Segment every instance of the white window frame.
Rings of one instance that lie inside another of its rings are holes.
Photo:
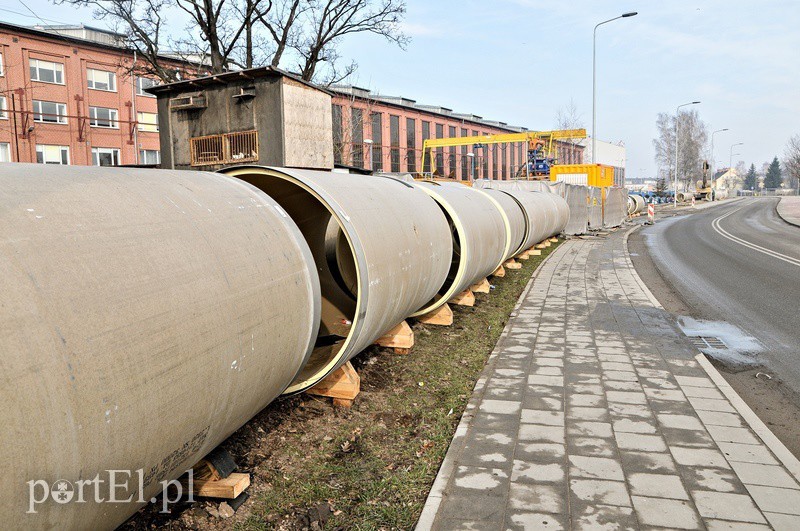
[[[119,127],[118,109],[90,106],[90,126],[105,129],[118,129]],[[98,119],[97,114],[97,110],[109,111],[109,119],[104,118]],[[110,125],[100,125],[99,119],[105,122],[109,122]]]
[[[87,85],[89,89],[110,92],[117,92],[116,74],[115,72],[92,68],[87,68]],[[96,86],[97,82],[96,77],[99,75],[106,78],[105,84],[109,85],[109,88],[103,88]]]
[[[66,104],[64,103],[41,100],[33,100],[33,109],[34,115],[33,120],[38,123],[59,124],[68,124],[67,115]],[[44,113],[41,106],[43,103],[56,105],[56,113]],[[44,119],[45,114],[49,117],[56,116],[56,121]]]
[[[143,132],[159,132],[158,114],[140,111],[137,111],[137,127],[138,131]],[[144,121],[143,119],[144,115],[153,116],[155,121],[153,122]]]
[[[0,162],[12,162],[11,155],[10,147],[10,143],[6,142],[0,142]]]
[[[99,159],[101,155],[111,155],[112,159],[112,162],[111,166],[118,166],[121,162],[121,154],[119,148],[112,148],[92,147],[91,151],[92,153],[92,164],[95,166],[100,166],[100,161]],[[116,162],[116,164],[112,163]]]
[[[66,155],[66,165],[70,164],[69,146],[52,145],[36,144],[37,161],[40,153],[41,153],[42,157],[42,163],[46,164],[63,165],[64,156]],[[55,148],[59,149],[59,157],[58,162],[48,162],[46,158],[47,148]]]
[[[6,96],[2,95],[0,95],[0,119],[8,119],[7,106],[7,100]]]
[[[36,72],[36,78],[32,75],[30,76],[32,81],[53,84],[64,85],[64,64],[55,62],[31,58],[29,60],[29,70],[35,68]],[[39,71],[45,69],[40,66],[41,62],[49,65],[53,65],[54,81],[48,81],[40,79]],[[55,74],[60,74],[61,81],[56,80],[59,77]]]
[[[5,75],[4,64],[4,56],[1,52],[0,55],[0,77],[4,76]]]
[[[139,164],[160,164],[161,160],[160,159],[160,150],[144,149],[139,149]],[[146,162],[146,152],[155,153],[156,162]]]
[[[141,76],[136,76],[136,94],[140,96],[155,98],[156,96],[152,94],[145,92],[142,87],[140,81],[145,79],[154,83],[151,87],[145,87],[150,88],[153,86],[157,86],[159,85],[158,81],[152,78]]]

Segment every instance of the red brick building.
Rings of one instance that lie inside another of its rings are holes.
[[[427,158],[423,169],[421,161],[423,140],[430,138],[445,138],[521,132],[527,129],[500,122],[487,120],[477,115],[456,113],[447,108],[419,104],[411,99],[373,94],[368,90],[352,86],[332,86],[334,157],[336,163],[368,169],[371,160],[373,170],[392,172],[431,172],[462,180],[485,178],[490,179],[511,179],[514,175],[524,172],[527,146],[523,143],[490,144],[481,147],[463,146],[437,149],[433,161]],[[557,158],[561,164],[583,163],[583,146],[560,141],[557,145]]]
[[[134,59],[133,53],[121,46],[122,37],[114,33],[82,26],[62,26],[29,28],[0,22],[0,161],[87,165],[156,164],[160,161],[156,99],[142,90],[155,84],[155,80],[130,74]],[[181,70],[187,65],[169,58],[164,60]]]

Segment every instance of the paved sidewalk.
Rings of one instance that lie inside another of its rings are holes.
[[[785,196],[780,199],[777,207],[777,211],[780,217],[789,223],[795,225],[800,226],[800,196]]]
[[[743,402],[727,399],[695,357],[698,353],[673,324],[672,317],[650,299],[625,252],[623,230],[603,239],[567,241],[549,257],[516,308],[480,379],[420,518],[418,529],[642,529],[647,528],[714,529],[800,529],[800,487],[793,476],[737,411]],[[779,445],[772,447],[786,459]]]

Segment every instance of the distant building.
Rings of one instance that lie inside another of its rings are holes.
[[[730,192],[743,189],[743,178],[738,173],[735,168],[726,168],[715,172],[714,179],[714,188],[721,190],[726,190]]]
[[[158,113],[161,130],[162,167],[172,169],[195,169],[214,170],[231,165],[249,163],[272,166],[332,169],[334,165],[333,149],[331,93],[272,66],[213,75],[154,87],[148,91],[158,96]]]
[[[625,182],[626,166],[626,149],[623,143],[615,143],[604,141],[598,139],[596,142],[597,153],[594,162],[615,167],[615,177],[614,181],[616,186],[624,186]],[[585,148],[583,156],[587,164],[592,162],[592,139],[587,137],[578,143]]]

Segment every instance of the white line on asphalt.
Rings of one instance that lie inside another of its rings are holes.
[[[720,221],[740,210],[743,207],[739,207],[713,220],[712,225],[715,231],[724,237],[734,242],[751,249],[796,266],[800,267],[800,260],[758,245],[738,237],[731,234],[721,227]]]

